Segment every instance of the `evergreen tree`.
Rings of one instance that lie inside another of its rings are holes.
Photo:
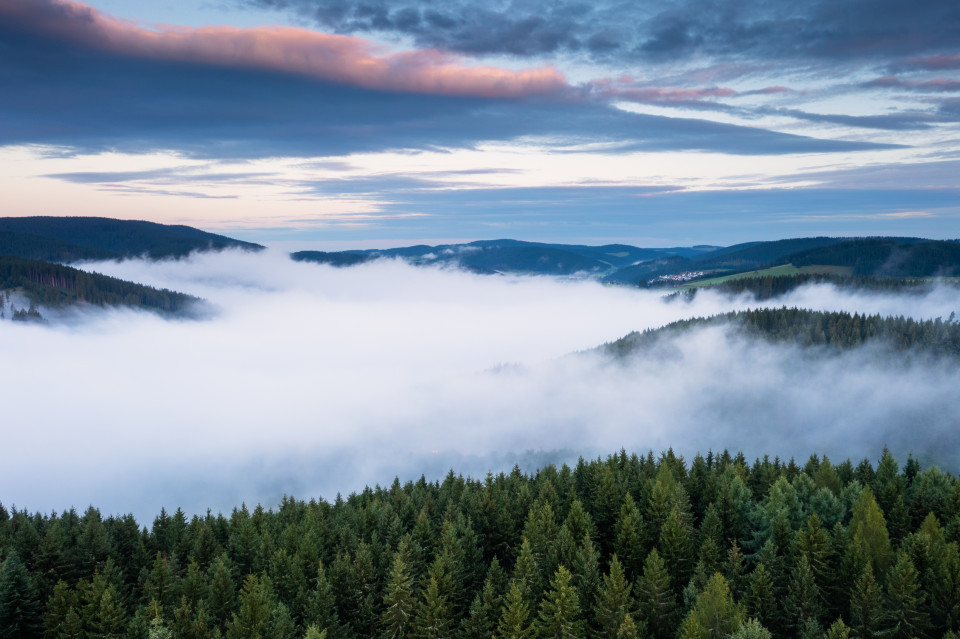
[[[915,567],[907,554],[901,551],[887,578],[886,607],[886,636],[907,639],[924,636],[928,627],[928,618],[923,608],[926,596],[920,587]]]
[[[851,538],[851,543],[860,545],[864,550],[867,559],[871,564],[875,574],[884,574],[891,561],[891,547],[885,519],[869,487],[864,487],[853,509],[853,514],[849,527]]]
[[[630,614],[626,614],[619,628],[615,639],[638,639],[643,635],[642,628],[638,629],[636,624]]]
[[[222,632],[226,630],[226,624],[232,617],[235,608],[236,588],[231,573],[229,562],[226,554],[222,554],[213,561],[208,571],[208,587],[205,607],[210,617],[211,624]]]
[[[730,636],[737,631],[747,618],[742,606],[735,603],[730,593],[728,584],[722,575],[715,573],[709,580],[705,589],[698,596],[695,606],[684,620],[680,628],[678,638],[683,639],[710,639]]]
[[[476,595],[470,608],[468,616],[463,621],[463,629],[466,639],[491,639],[496,631],[502,600],[494,584],[494,578],[488,574],[481,591]]]
[[[603,583],[596,603],[595,612],[596,625],[600,630],[600,636],[615,639],[626,616],[634,612],[635,604],[631,593],[632,585],[627,579],[616,554],[611,558],[609,573],[603,577]]]
[[[777,619],[777,604],[774,591],[774,585],[771,575],[762,561],[757,566],[749,578],[749,584],[745,599],[746,610],[750,616],[756,619],[765,626],[771,627]]]
[[[239,609],[233,616],[227,626],[226,639],[253,639],[263,636],[266,632],[268,623],[273,615],[275,606],[274,595],[270,581],[265,575],[259,578],[251,573],[245,580],[240,593]]]
[[[799,635],[810,620],[819,623],[822,612],[822,604],[820,591],[815,582],[814,575],[807,560],[806,555],[801,554],[792,570],[788,593],[785,603],[785,611],[788,623]]]
[[[643,574],[637,582],[637,599],[640,619],[650,635],[656,639],[665,639],[673,636],[675,630],[676,606],[676,600],[666,568],[655,547],[650,552],[645,560]]]
[[[731,636],[732,639],[772,639],[771,632],[766,628],[755,618],[750,618],[737,629]]]
[[[573,568],[574,572],[574,583],[580,596],[580,602],[581,610],[592,610],[595,604],[596,598],[601,580],[599,561],[594,545],[589,534],[585,534],[577,555],[577,559]]]
[[[640,512],[635,503],[631,494],[627,493],[620,511],[616,526],[614,542],[614,551],[623,562],[623,566],[629,578],[633,579],[640,575],[645,555],[642,539],[642,524]]]
[[[659,545],[665,564],[670,575],[675,591],[683,588],[691,576],[693,567],[693,546],[689,528],[685,519],[678,506],[674,505],[662,526]]]
[[[315,626],[322,631],[327,633],[331,639],[337,639],[340,634],[340,625],[335,596],[331,585],[327,578],[323,562],[319,563],[314,589],[308,597],[305,613],[305,624]]]
[[[40,626],[40,606],[36,590],[32,579],[15,549],[11,551],[0,566],[0,639],[24,639],[34,636]]]
[[[44,619],[45,635],[50,639],[67,639],[80,636],[82,630],[80,617],[77,611],[78,599],[76,592],[70,588],[64,581],[59,580],[54,588],[53,592],[48,600]]]
[[[107,639],[119,638],[125,630],[127,623],[127,615],[122,606],[114,585],[109,583],[99,575],[95,575],[92,583],[84,587],[83,605],[81,614],[84,630],[87,636],[95,636]]]
[[[286,605],[281,602],[275,606],[267,625],[267,629],[264,635],[264,639],[295,639],[296,631],[296,627],[289,611]]]
[[[824,635],[822,639],[849,639],[850,635],[850,628],[846,626],[842,619],[838,618],[830,627]]]
[[[410,634],[409,630],[412,624],[416,600],[412,589],[413,581],[402,552],[398,551],[395,556],[388,583],[384,601],[385,609],[381,617],[382,636],[386,639],[405,639]]]
[[[530,639],[535,636],[533,628],[529,621],[530,612],[523,593],[514,580],[512,579],[503,604],[501,616],[496,635],[496,639]]]
[[[448,639],[452,625],[446,597],[441,594],[436,576],[430,575],[428,584],[417,607],[416,614],[413,624],[413,636],[424,639]]]
[[[522,593],[529,609],[533,609],[542,592],[541,579],[541,572],[532,551],[532,547],[528,540],[524,537],[514,570],[513,577]]]
[[[872,639],[879,636],[883,622],[883,605],[880,591],[874,578],[872,565],[867,563],[860,577],[856,582],[854,591],[851,597],[850,618],[853,635],[859,639]]]
[[[540,606],[539,618],[536,625],[537,635],[540,639],[583,639],[584,635],[583,623],[580,619],[579,597],[575,588],[572,584],[572,575],[564,566],[560,566],[555,573],[550,583],[550,589],[546,594]]]

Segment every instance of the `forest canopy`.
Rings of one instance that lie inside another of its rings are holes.
[[[276,509],[237,507],[228,516],[161,511],[147,529],[130,515],[104,517],[96,508],[47,514],[0,507],[0,629],[3,637],[349,638],[356,637],[656,637],[953,637],[960,626],[960,485],[954,476],[910,458],[902,465],[885,449],[877,463],[841,461],[813,455],[804,463],[711,452],[688,461],[669,450],[658,456],[621,453],[526,474],[517,469],[477,480],[450,473],[441,481],[398,481],[331,501],[284,498]]]

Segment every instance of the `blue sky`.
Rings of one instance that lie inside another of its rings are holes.
[[[658,3],[390,0],[359,2],[340,0],[94,1],[0,0],[0,163],[1,215],[97,215],[188,224],[248,239],[294,246],[356,247],[502,237],[580,243],[623,241],[641,245],[719,244],[807,235],[915,235],[937,238],[960,237],[960,5],[940,0],[864,0],[792,2],[670,0]]]

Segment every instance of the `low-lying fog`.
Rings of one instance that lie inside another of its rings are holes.
[[[639,330],[681,319],[758,306],[753,300],[701,293],[691,302],[663,302],[662,293],[543,278],[489,277],[383,261],[346,269],[290,261],[285,254],[225,252],[178,261],[87,264],[83,268],[204,297],[217,311],[207,320],[172,320],[132,311],[89,311],[66,322],[40,326],[0,322],[3,445],[0,498],[4,505],[46,511],[96,504],[104,513],[134,512],[140,520],[152,520],[161,505],[193,512],[228,510],[242,501],[275,505],[282,494],[330,499],[378,483],[444,475],[449,468],[479,477],[520,464],[526,471],[545,461],[575,461],[577,456],[672,448],[688,456],[711,448],[805,458],[812,452],[877,460],[884,443],[900,455],[910,452],[956,473],[959,462],[960,369],[949,363],[908,362],[864,350],[823,358],[802,357],[793,347],[746,343],[715,327],[682,338],[670,359],[637,358],[615,366],[596,355],[566,356]],[[935,318],[960,310],[957,289],[938,288],[923,296],[847,294],[823,285],[807,287],[770,304]]]

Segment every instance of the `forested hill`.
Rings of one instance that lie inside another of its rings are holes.
[[[154,259],[185,256],[193,251],[220,250],[227,248],[240,248],[250,250],[261,250],[262,246],[199,230],[188,226],[159,224],[145,221],[133,221],[94,217],[0,217],[0,255],[12,255],[25,258],[57,262],[68,262],[82,260],[132,258],[146,256]]]
[[[780,343],[794,343],[805,347],[820,346],[841,350],[859,347],[868,343],[881,344],[903,351],[912,349],[938,356],[960,357],[960,324],[953,319],[917,320],[901,317],[887,317],[820,311],[783,307],[778,309],[761,309],[731,312],[706,318],[695,318],[677,321],[661,328],[631,333],[618,340],[600,347],[602,351],[617,356],[651,348],[670,339],[681,338],[692,330],[712,326],[729,325],[745,336]]]
[[[301,251],[290,254],[294,260],[323,263],[338,267],[351,266],[377,259],[398,258],[419,265],[442,266],[455,266],[478,273],[514,273],[571,276],[600,276],[635,263],[673,257],[686,259],[710,252],[718,247],[704,246],[665,248],[642,248],[621,244],[597,246],[537,243],[507,239],[478,241],[469,243],[432,246],[422,245],[388,249],[343,251],[339,252]]]
[[[56,309],[79,303],[101,306],[128,306],[147,309],[166,314],[182,314],[194,309],[200,300],[192,296],[164,289],[158,289],[95,273],[89,273],[67,266],[40,261],[0,255],[0,293],[7,292],[1,311],[9,300],[9,292],[13,291],[26,297],[30,304],[29,309],[9,309],[13,319],[40,319],[37,306]]]
[[[442,639],[619,639],[645,637],[656,639],[954,638],[960,627],[960,485],[953,476],[909,458],[903,466],[886,450],[877,464],[813,456],[805,463],[709,453],[686,461],[669,450],[658,457],[621,454],[524,475],[519,469],[478,481],[449,473],[442,482],[419,481],[374,488],[333,501],[284,499],[277,510],[238,508],[227,516],[160,512],[148,529],[129,516],[102,517],[97,509],[46,514],[0,508],[0,626],[6,638],[112,637],[186,639],[214,638],[333,639],[400,637]]]
[[[594,246],[537,243],[505,239],[435,246],[420,245],[388,249],[354,250],[337,252],[301,251],[290,254],[294,260],[322,263],[338,267],[346,267],[384,258],[402,259],[417,265],[454,266],[479,273],[537,274],[598,279],[606,283],[640,285],[670,285],[786,265],[809,270],[886,278],[960,277],[960,244],[956,241],[938,241],[907,237],[853,238],[810,237],[746,243],[725,247],[707,245],[667,248],[643,248],[621,244]]]
[[[796,273],[787,275],[769,275],[731,279],[717,283],[675,292],[669,295],[667,299],[693,299],[701,291],[710,290],[733,295],[748,294],[758,301],[774,299],[806,285],[828,284],[848,292],[886,292],[901,295],[920,295],[928,293],[936,286],[960,287],[960,283],[948,280],[936,282],[927,279],[911,278],[880,278],[858,275],[840,275],[828,273]]]

